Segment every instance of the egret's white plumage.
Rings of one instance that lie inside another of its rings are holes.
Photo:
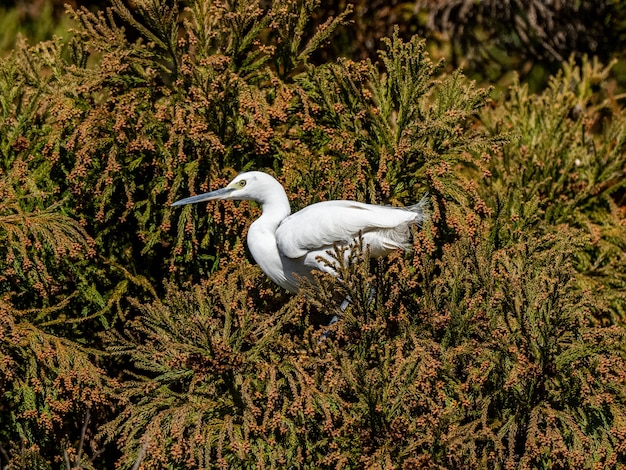
[[[426,220],[426,199],[413,206],[402,208],[366,204],[354,201],[340,200],[321,202],[309,206],[291,215],[289,201],[281,184],[270,175],[257,171],[241,173],[224,188],[211,192],[180,200],[172,204],[174,206],[217,199],[254,200],[262,205],[262,214],[250,227],[247,239],[249,249],[254,259],[273,282],[292,292],[298,292],[299,279],[309,277],[312,270],[332,271],[327,264],[320,261],[320,257],[328,259],[328,251],[337,246],[347,246],[360,236],[372,257],[382,256],[396,249],[408,249],[411,244],[411,226],[420,224]]]

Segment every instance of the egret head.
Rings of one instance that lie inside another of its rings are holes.
[[[226,200],[252,200],[263,204],[270,197],[278,192],[284,194],[282,186],[271,176],[265,173],[256,171],[253,171],[240,174],[229,183],[226,187],[210,192],[182,199],[173,203],[172,206],[176,206],[201,202],[219,199]]]

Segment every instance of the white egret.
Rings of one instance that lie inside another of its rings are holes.
[[[267,276],[275,283],[293,293],[298,292],[300,279],[311,277],[312,270],[320,270],[333,273],[332,267],[321,259],[329,259],[328,252],[336,246],[347,246],[360,237],[372,257],[383,256],[396,249],[408,249],[411,245],[411,225],[420,226],[427,218],[427,199],[423,198],[418,204],[403,208],[375,205],[345,200],[337,200],[315,203],[291,215],[289,200],[281,184],[269,174],[257,171],[241,173],[225,187],[211,192],[190,197],[174,202],[171,206],[176,206],[219,199],[228,200],[253,200],[262,205],[262,214],[249,228],[247,242],[251,255]]]

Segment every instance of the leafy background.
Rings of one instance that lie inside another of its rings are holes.
[[[0,469],[207,468],[618,468],[626,463],[626,311],[626,179],[623,46],[625,10],[621,1],[555,3],[446,1],[326,3],[307,0],[248,2],[118,0],[63,7],[57,3],[16,1],[3,7],[0,75]],[[357,240],[348,263],[336,252],[342,282],[320,275],[318,286],[289,297],[252,264],[245,245],[247,226],[261,211],[255,203],[212,203],[173,209],[168,204],[181,197],[220,187],[241,170],[268,170],[285,185],[294,210],[322,199],[345,198],[407,206],[429,192],[432,220],[414,235],[414,250],[379,260],[365,260]],[[349,295],[354,302],[322,341],[338,295]]]

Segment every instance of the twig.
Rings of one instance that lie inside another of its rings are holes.
[[[76,457],[76,463],[78,467],[82,459],[83,449],[85,438],[87,427],[90,420],[90,410],[91,409],[87,408],[83,425],[81,429],[81,433],[80,438],[78,449]]]
[[[63,452],[65,462],[67,470],[72,470],[71,468],[71,464],[69,458],[69,456],[67,452],[67,449],[64,449]]]
[[[146,450],[150,440],[150,436],[148,436],[144,442],[138,454],[137,459],[132,468],[132,470],[138,470],[146,454]]]
[[[7,465],[3,467],[0,461],[0,470],[3,469],[7,469],[10,462],[8,453],[6,451],[0,442],[0,453],[7,463]]]

